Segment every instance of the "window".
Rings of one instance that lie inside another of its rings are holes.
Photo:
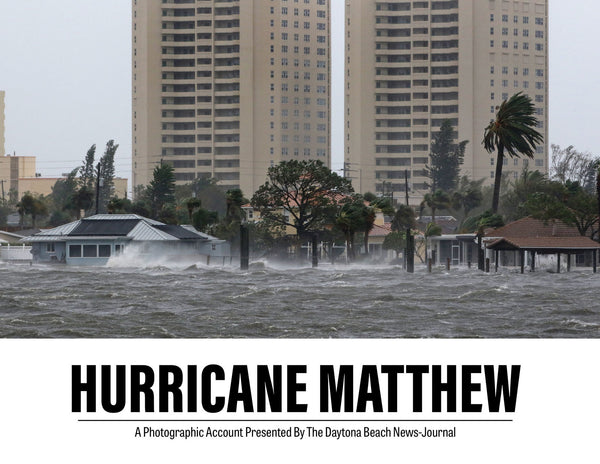
[[[78,258],[82,256],[81,247],[81,245],[69,245],[69,256],[71,257]]]
[[[111,246],[109,245],[99,245],[98,248],[98,256],[101,257],[110,257],[111,255]]]
[[[46,252],[49,253],[54,253],[55,251],[55,243],[53,242],[51,242],[46,244]]]
[[[83,257],[89,258],[93,258],[97,257],[97,246],[95,245],[83,245]]]

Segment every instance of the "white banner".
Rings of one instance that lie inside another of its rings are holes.
[[[390,460],[397,462],[542,462],[589,462],[596,459],[600,403],[597,399],[600,376],[597,363],[600,341],[594,340],[0,340],[2,350],[0,392],[0,454],[3,462],[59,462],[66,463],[147,462],[305,462],[309,460],[342,459],[348,462]]]

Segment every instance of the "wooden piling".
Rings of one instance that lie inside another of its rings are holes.
[[[524,274],[525,260],[525,254],[524,250],[520,250],[520,260],[521,274]]]
[[[405,259],[406,263],[406,268],[407,272],[412,273],[414,272],[414,237],[411,233],[410,228],[406,229],[406,255]]]
[[[240,270],[248,270],[249,266],[249,237],[248,228],[246,224],[241,224],[240,227]]]

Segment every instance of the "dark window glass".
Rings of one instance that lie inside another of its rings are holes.
[[[97,246],[95,245],[83,245],[83,256],[86,257],[93,257],[93,258],[97,257]]]
[[[99,245],[98,250],[98,256],[101,257],[110,257],[111,255],[111,246],[109,245]]]
[[[81,245],[70,245],[69,248],[69,256],[72,257],[81,257]]]

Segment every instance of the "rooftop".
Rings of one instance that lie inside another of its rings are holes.
[[[525,217],[499,228],[491,230],[486,232],[486,237],[509,237],[513,238],[522,237],[579,237],[580,234],[576,227],[570,226],[558,220],[548,221],[547,222],[529,217]]]
[[[196,240],[200,241],[217,240],[216,238],[202,233],[191,226],[168,225],[157,221],[133,214],[102,214],[89,217],[31,235],[22,239],[21,242],[35,242],[64,241],[67,237],[73,239],[86,240],[97,238],[114,239],[118,238],[135,241],[165,241]]]

